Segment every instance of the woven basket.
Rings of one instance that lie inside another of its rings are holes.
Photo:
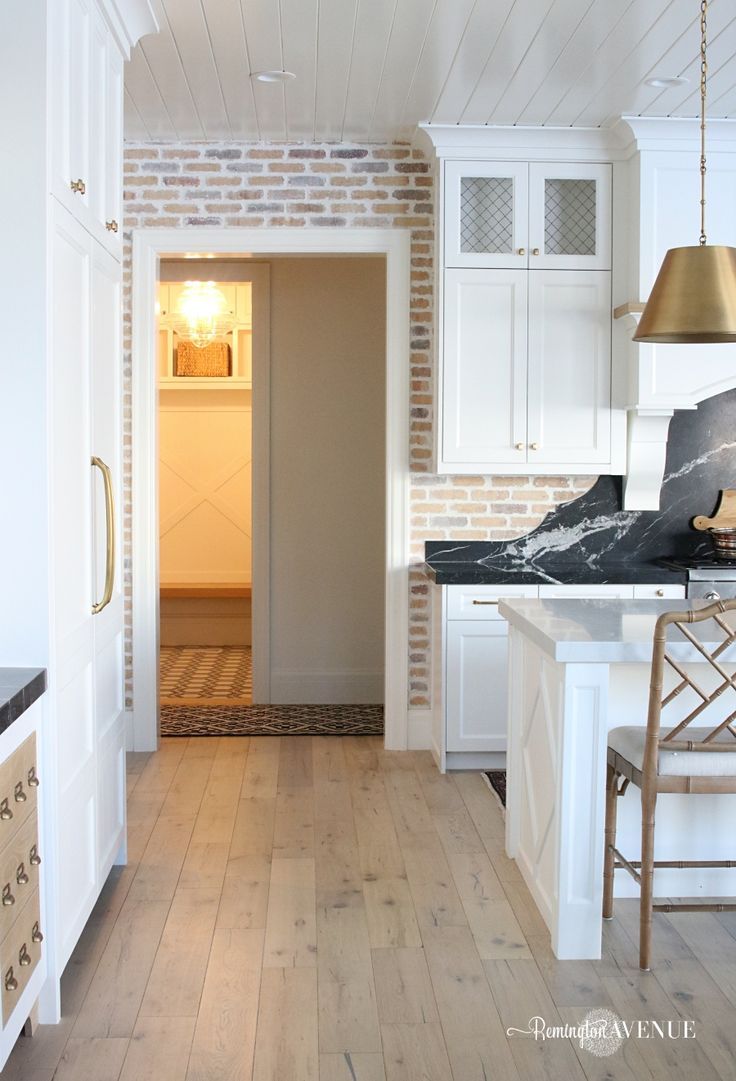
[[[179,377],[227,377],[231,374],[230,345],[224,342],[215,342],[201,348],[194,345],[191,341],[180,340],[176,351],[175,374]]]

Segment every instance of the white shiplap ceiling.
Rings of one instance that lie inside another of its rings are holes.
[[[699,52],[699,0],[152,0],[162,30],[138,44],[126,72],[126,137],[132,140],[212,139],[322,141],[387,141],[412,134],[417,123],[604,126],[621,114],[696,116],[698,108]],[[736,117],[736,3],[732,0],[711,0],[709,8],[709,116]],[[285,85],[260,83],[249,78],[249,72],[275,68],[293,71],[298,78]],[[646,79],[659,75],[688,77],[688,84],[663,90],[645,86]]]

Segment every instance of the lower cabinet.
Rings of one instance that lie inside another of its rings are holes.
[[[498,613],[499,600],[512,598],[653,599],[685,597],[684,585],[634,584],[510,586],[438,586],[442,599],[435,616],[435,663],[439,664],[442,677],[434,684],[435,706],[433,750],[440,769],[487,768],[503,765],[507,741],[507,682],[508,624]]]

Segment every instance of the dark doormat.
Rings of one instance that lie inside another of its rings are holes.
[[[175,706],[163,705],[161,711],[161,736],[185,736],[332,735],[365,735],[382,736],[384,729],[384,711],[382,705],[305,705]]]
[[[506,807],[506,770],[490,770],[488,771],[483,771],[482,775],[491,789],[496,795],[502,808]]]

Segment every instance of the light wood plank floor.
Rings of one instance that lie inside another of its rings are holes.
[[[731,1081],[736,1075],[736,919],[733,914],[656,917],[654,973],[638,972],[636,905],[619,902],[616,919],[605,927],[604,956],[600,962],[556,962],[547,933],[515,867],[503,854],[503,820],[492,796],[477,773],[440,777],[427,753],[388,753],[372,738],[165,739],[159,753],[129,757],[129,865],[113,872],[64,975],[62,1023],[20,1040],[2,1077],[8,1081],[378,1081],[526,1081],[530,1079]],[[697,1038],[687,1041],[629,1040],[615,1056],[601,1059],[563,1039],[541,1043],[505,1033],[539,1015],[552,1025],[578,1022],[593,1006],[611,1009],[626,1019],[694,1020]]]

